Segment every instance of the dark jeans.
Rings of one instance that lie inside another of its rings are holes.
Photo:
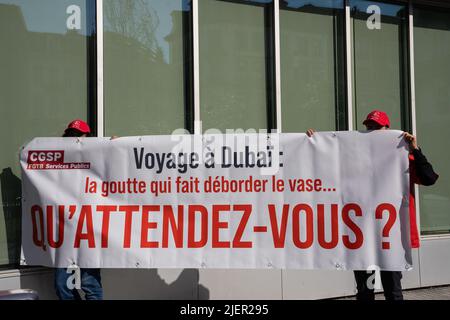
[[[402,288],[401,285],[402,273],[399,271],[380,271],[381,280],[386,300],[403,300]],[[375,298],[374,289],[368,288],[367,283],[369,277],[373,275],[375,271],[354,271],[355,278],[357,285],[357,291],[358,291],[356,296],[357,300],[374,300]]]
[[[78,269],[80,273],[81,288],[85,294],[86,300],[103,300],[103,291],[101,282],[100,269],[82,269]],[[63,268],[56,268],[55,271],[55,287],[57,296],[61,300],[81,300],[81,297],[76,288],[70,289],[67,284],[69,277],[74,276],[74,271],[67,273],[67,269]]]

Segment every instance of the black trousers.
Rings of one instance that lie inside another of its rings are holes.
[[[381,280],[386,300],[403,300],[402,288],[401,285],[402,273],[399,271],[380,271]],[[356,300],[374,300],[375,296],[373,287],[373,283],[369,279],[376,271],[354,271],[355,278],[357,285],[357,291]]]

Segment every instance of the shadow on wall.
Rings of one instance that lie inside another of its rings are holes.
[[[102,272],[102,279],[104,290],[104,299],[141,299],[160,300],[164,299],[171,300],[197,300],[200,296],[203,299],[209,299],[209,290],[203,286],[199,284],[199,271],[196,269],[104,269]]]
[[[57,298],[56,293],[54,287],[54,273],[53,269],[40,267],[26,267],[20,269],[20,285],[14,288],[16,289],[20,287],[20,289],[31,289],[37,292],[39,300],[56,300]]]
[[[3,216],[5,225],[8,256],[8,261],[5,263],[13,265],[18,264],[20,259],[21,239],[21,180],[13,173],[11,168],[8,167],[3,169],[0,175],[0,184],[2,200],[2,204]]]
[[[125,300],[188,300],[209,299],[209,290],[203,286],[199,284],[199,271],[194,269],[102,269],[101,274],[105,300],[114,300],[118,299]],[[37,290],[40,300],[52,300],[57,299],[54,288],[54,270],[50,268],[42,268],[33,270],[22,270],[20,280],[20,288]],[[79,292],[83,297],[83,292]]]

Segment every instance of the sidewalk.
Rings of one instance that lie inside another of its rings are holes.
[[[437,287],[433,287],[416,289],[404,290],[403,293],[405,300],[450,300],[450,286],[441,286]],[[384,300],[384,297],[382,293],[376,293],[376,300]],[[340,298],[336,300],[354,300],[357,298],[353,297]]]

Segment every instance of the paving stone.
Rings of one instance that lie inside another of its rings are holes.
[[[432,287],[416,289],[404,290],[403,293],[405,300],[450,300],[450,286],[441,286],[437,287]],[[378,293],[374,296],[376,300],[385,300],[383,293]],[[337,299],[338,300],[356,300],[355,296],[350,297],[346,297]]]

